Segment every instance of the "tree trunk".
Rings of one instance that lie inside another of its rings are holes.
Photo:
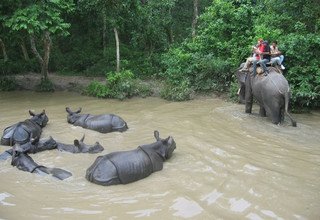
[[[43,60],[42,58],[37,50],[34,36],[32,35],[30,35],[30,41],[32,53],[35,55],[40,65],[41,68],[43,64]]]
[[[3,56],[4,58],[4,62],[8,61],[8,55],[7,55],[5,46],[1,38],[0,39],[0,46],[2,49]]]
[[[192,37],[193,39],[196,35],[196,27],[198,19],[198,12],[199,0],[193,0],[193,7],[194,11],[192,25]]]
[[[23,56],[25,60],[25,61],[29,61],[30,60],[27,50],[25,43],[23,39],[21,39],[20,46],[22,50]]]
[[[120,72],[120,54],[119,41],[118,32],[116,28],[114,28],[115,37],[116,41],[116,59],[117,63],[116,70],[118,72]]]
[[[45,81],[48,77],[48,68],[50,53],[51,48],[51,44],[52,44],[49,31],[45,31],[44,36],[44,55],[42,68],[41,73],[43,74]]]
[[[41,73],[46,81],[47,77],[48,79],[48,66],[50,53],[51,45],[51,40],[50,35],[48,31],[45,31],[44,36],[44,57],[42,58],[39,53],[36,47],[34,35],[30,35],[30,39],[31,47],[33,53],[36,57],[40,65],[41,69]]]
[[[103,24],[103,31],[102,35],[103,39],[102,38],[103,42],[102,42],[103,44],[103,56],[105,59],[106,55],[106,34],[107,28],[106,13],[106,9],[104,9],[102,13],[104,14],[102,14]]]

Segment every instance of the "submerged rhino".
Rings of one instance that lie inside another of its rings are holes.
[[[23,144],[28,142],[32,139],[36,140],[37,141],[39,140],[42,132],[42,128],[45,127],[49,120],[44,109],[40,114],[36,114],[29,110],[29,114],[33,117],[30,119],[26,119],[25,121],[17,123],[8,127],[4,129],[3,135],[1,138],[1,144],[3,145],[12,146],[16,143],[18,143]]]
[[[80,114],[81,110],[81,108],[75,112],[72,112],[70,108],[66,106],[66,110],[68,114],[67,119],[68,123],[88,129],[94,130],[103,133],[107,133],[111,132],[118,131],[122,132],[127,130],[128,128],[127,123],[120,117],[116,115],[112,114],[90,115],[92,114]]]
[[[15,143],[14,148],[15,146],[16,151],[18,151],[24,153],[32,153],[32,154],[46,150],[50,150],[58,148],[57,147],[57,142],[50,136],[49,138],[45,139],[41,139],[38,141],[36,141],[33,139],[23,144]],[[13,149],[12,148],[8,150],[7,150],[1,154],[0,155],[0,160],[5,160],[10,157],[11,157],[13,153]]]
[[[48,174],[58,179],[63,180],[73,175],[69,172],[65,170],[58,168],[50,168],[40,165],[39,165],[27,154],[26,153],[17,151],[16,147],[14,145],[13,149],[11,166],[15,166],[20,170],[32,173],[36,173],[42,175],[48,175]]]
[[[97,142],[93,145],[88,145],[83,142],[85,137],[85,135],[83,135],[83,136],[80,140],[80,141],[76,139],[74,140],[74,144],[65,144],[58,142],[57,143],[57,149],[61,151],[66,151],[72,153],[98,153],[104,150],[104,148],[99,144],[101,143]]]
[[[173,152],[176,148],[176,144],[174,140],[171,136],[165,139],[160,139],[158,131],[154,131],[156,142],[149,144],[140,146],[134,150],[114,152],[103,156],[99,156],[91,166],[86,170],[86,179],[91,182],[101,185],[108,186],[106,185],[127,184],[142,179],[148,176],[152,173],[163,169],[163,162],[171,157]]]

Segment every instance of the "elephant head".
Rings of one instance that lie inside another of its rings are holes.
[[[244,63],[242,63],[238,69],[236,71],[236,75],[239,87],[237,94],[238,94],[239,98],[239,103],[240,103],[244,104],[245,102],[245,84],[247,73],[248,72],[241,72],[240,69],[242,69],[244,65]]]

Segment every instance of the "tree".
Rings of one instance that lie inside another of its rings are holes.
[[[194,12],[192,24],[192,37],[194,38],[196,35],[196,27],[198,19],[198,12],[199,0],[195,0],[193,1],[194,3],[194,8],[193,6]]]
[[[36,2],[38,3],[29,2],[19,5],[11,16],[5,21],[5,25],[11,29],[11,30],[28,34],[29,36],[31,47],[33,53],[36,57],[41,67],[41,73],[46,81],[48,77],[48,66],[50,55],[50,51],[52,43],[51,35],[69,35],[67,30],[71,25],[63,20],[63,14],[73,11],[74,5],[71,0],[41,0]],[[37,39],[40,38],[43,40],[43,56],[41,56],[39,51],[37,48]]]

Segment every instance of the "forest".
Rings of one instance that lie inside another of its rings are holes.
[[[138,86],[137,80],[155,79],[163,81],[165,85],[160,93],[162,97],[169,100],[180,101],[191,99],[195,93],[207,93],[212,92],[229,94],[230,99],[236,99],[238,86],[235,75],[236,68],[251,54],[250,47],[256,43],[259,37],[271,42],[275,40],[285,57],[284,64],[286,68],[283,73],[289,82],[291,90],[291,108],[295,110],[320,108],[320,5],[318,0],[181,0],[89,0],[2,0],[0,6],[0,91],[9,91],[15,89],[14,75],[22,73],[35,72],[43,75],[38,91],[52,91],[53,87],[48,72],[65,75],[102,76],[106,78],[106,83],[93,81],[83,93],[102,98],[124,98],[150,92],[147,86]]]

